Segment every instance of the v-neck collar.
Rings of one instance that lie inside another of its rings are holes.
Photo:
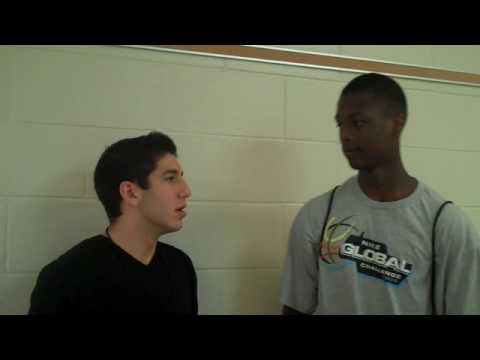
[[[159,247],[158,240],[155,244],[155,249],[151,258],[148,264],[146,264],[136,258],[129,253],[124,249],[121,247],[110,238],[102,234],[103,238],[110,243],[113,248],[114,248],[116,252],[127,258],[129,258],[131,262],[135,263],[139,266],[144,268],[147,269],[151,268],[155,262],[157,255],[158,255]]]

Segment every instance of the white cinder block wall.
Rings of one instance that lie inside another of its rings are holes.
[[[356,74],[349,73],[114,47],[90,46],[0,46],[0,314],[24,314],[28,308],[30,294],[40,269],[74,244],[103,230],[107,224],[103,210],[95,197],[92,180],[93,170],[99,155],[106,146],[119,139],[144,134],[151,130],[164,131],[173,137],[179,148],[180,159],[193,192],[189,215],[184,229],[163,239],[185,250],[192,257],[198,273],[200,314],[279,314],[279,276],[285,254],[288,230],[297,210],[307,199],[326,191],[352,174],[340,152],[333,118],[340,89]],[[480,226],[480,172],[478,168],[480,146],[477,137],[480,132],[480,88],[400,79],[407,92],[410,105],[410,116],[403,143],[403,154],[407,168],[415,175],[463,207],[476,224]],[[303,49],[428,66],[435,66],[480,73],[480,47],[400,46],[310,46]]]

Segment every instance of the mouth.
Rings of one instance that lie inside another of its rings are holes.
[[[182,218],[183,219],[187,214],[185,210],[187,206],[186,204],[184,205],[183,205],[175,209],[175,213],[181,217],[179,218]]]
[[[360,152],[360,148],[356,147],[349,147],[347,148],[342,148],[343,153],[347,156],[355,154],[359,152]]]

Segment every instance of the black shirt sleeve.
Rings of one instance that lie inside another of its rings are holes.
[[[193,293],[192,300],[192,314],[194,315],[198,315],[198,299],[197,282],[197,278],[195,270],[193,265],[192,262],[190,262],[192,274],[192,295]]]
[[[29,315],[46,314],[61,314],[68,313],[70,309],[69,292],[65,281],[62,280],[61,272],[57,269],[47,266],[40,272],[35,286],[32,292],[30,302]]]

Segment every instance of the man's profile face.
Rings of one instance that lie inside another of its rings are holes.
[[[157,162],[156,168],[150,174],[148,178],[149,189],[141,189],[141,200],[138,207],[146,222],[160,229],[163,234],[180,230],[183,225],[183,220],[186,216],[187,199],[192,195],[189,187],[183,176],[183,171],[180,164],[175,156],[171,154],[166,154],[160,158]]]
[[[394,128],[394,121],[387,116],[385,110],[385,105],[372,95],[365,93],[355,93],[343,96],[339,100],[337,106],[337,111],[335,118],[339,131],[340,141],[342,146],[342,150],[350,165],[353,169],[360,170],[372,170],[377,167],[386,164],[391,159],[398,141],[398,134]]]

